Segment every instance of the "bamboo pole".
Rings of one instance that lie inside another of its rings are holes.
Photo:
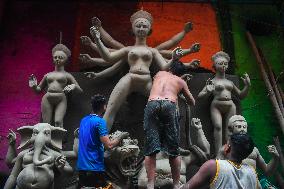
[[[282,114],[283,117],[284,115],[284,109],[282,101],[282,98],[278,89],[274,74],[270,64],[268,63],[266,58],[265,58],[263,53],[261,49],[258,49],[261,57],[265,66],[267,67],[268,73],[272,87],[274,91],[277,102]]]
[[[280,163],[282,167],[282,171],[284,168],[284,159],[281,147],[278,136],[274,137],[273,138],[274,142],[277,150],[279,154]]]
[[[246,33],[246,34],[256,58],[260,69],[261,75],[270,94],[269,97],[274,108],[275,113],[282,131],[284,134],[284,119],[282,115],[281,111],[278,105],[274,92],[268,77],[265,71],[263,63],[256,45],[254,40],[252,36],[248,30]]]

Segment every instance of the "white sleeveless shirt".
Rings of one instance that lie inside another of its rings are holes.
[[[250,166],[246,164],[236,165],[232,162],[228,160],[216,160],[216,165],[217,167],[216,174],[213,180],[210,184],[210,189],[257,189],[259,188],[257,175],[256,172],[253,167]]]

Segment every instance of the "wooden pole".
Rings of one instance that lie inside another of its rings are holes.
[[[274,91],[277,102],[282,114],[283,117],[284,113],[284,109],[282,101],[282,98],[278,89],[274,74],[270,64],[268,63],[266,58],[264,56],[262,51],[260,50],[262,49],[258,49],[261,57],[265,66],[267,67],[268,73],[272,87]]]
[[[284,167],[284,159],[281,147],[278,136],[275,137],[273,137],[274,142],[277,150],[279,154],[280,163],[282,167],[282,171]]]
[[[260,69],[261,75],[263,79],[269,93],[269,97],[271,101],[274,108],[275,113],[277,118],[279,122],[279,124],[284,135],[284,119],[282,115],[281,111],[278,105],[278,103],[276,99],[275,94],[272,87],[266,72],[263,65],[261,57],[258,50],[255,42],[252,36],[248,30],[246,33],[246,34],[256,58]]]

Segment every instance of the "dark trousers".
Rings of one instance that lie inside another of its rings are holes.
[[[108,183],[106,181],[105,172],[101,171],[79,171],[79,187],[84,187],[82,186],[89,187],[94,187],[98,188],[99,187],[106,187]]]

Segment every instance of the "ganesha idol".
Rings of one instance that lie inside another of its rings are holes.
[[[13,168],[9,177],[3,189],[54,189],[54,170],[56,170],[60,173],[72,173],[73,171],[72,167],[68,163],[65,156],[62,153],[62,139],[67,130],[57,127],[52,126],[47,123],[39,123],[33,126],[24,126],[17,129],[21,136],[21,143],[18,149],[23,150],[9,163],[13,164]],[[8,153],[17,154],[12,150],[8,151]]]

